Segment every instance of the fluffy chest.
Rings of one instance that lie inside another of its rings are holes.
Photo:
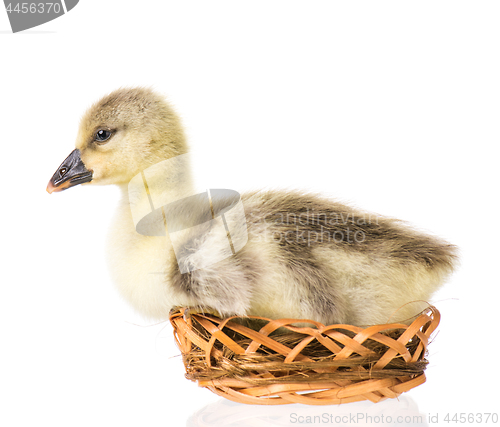
[[[128,302],[138,311],[147,317],[157,319],[166,319],[170,310],[173,306],[189,305],[190,301],[183,295],[178,294],[169,284],[170,271],[175,258],[168,240],[164,237],[150,236],[143,236],[135,231],[129,210],[124,207],[120,207],[111,226],[108,238],[108,262],[112,278],[119,291]]]

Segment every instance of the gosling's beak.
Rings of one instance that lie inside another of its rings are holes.
[[[75,148],[59,167],[47,185],[47,192],[49,193],[61,191],[66,189],[92,180],[93,173],[87,169],[81,159],[79,150]]]

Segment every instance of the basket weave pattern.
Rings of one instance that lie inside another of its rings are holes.
[[[335,404],[367,400],[374,402],[395,397],[425,382],[426,352],[430,336],[439,324],[440,314],[435,307],[430,306],[409,325],[397,323],[371,326],[366,328],[343,324],[326,326],[320,323],[308,320],[287,319],[273,320],[254,316],[244,320],[233,317],[222,319],[209,314],[192,313],[187,309],[174,310],[170,315],[176,341],[182,353],[187,378],[221,396],[234,401],[251,404],[278,404],[299,403],[316,405]],[[249,319],[259,324],[257,328],[245,326]]]

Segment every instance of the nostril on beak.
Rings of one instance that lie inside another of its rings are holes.
[[[64,167],[59,170],[59,174],[61,178],[66,174],[67,170],[68,169]]]

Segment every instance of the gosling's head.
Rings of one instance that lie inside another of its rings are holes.
[[[143,170],[158,162],[187,152],[187,146],[181,124],[176,114],[163,98],[148,88],[126,88],[117,90],[104,97],[89,108],[82,118],[76,141],[76,148],[59,167],[49,182],[46,190],[50,193],[66,189],[79,184],[87,183],[100,185],[111,184],[124,184]]]

